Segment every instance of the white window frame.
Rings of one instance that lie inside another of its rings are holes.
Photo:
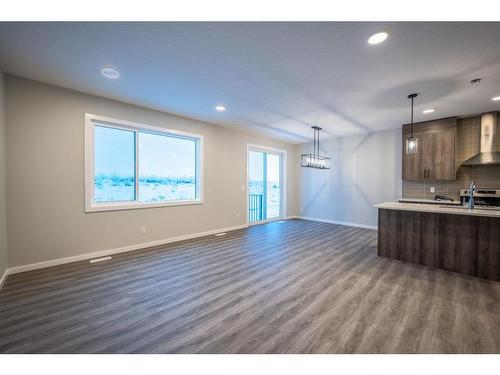
[[[122,210],[159,207],[203,204],[203,136],[201,135],[128,121],[93,114],[85,113],[85,212],[92,212]],[[195,160],[196,168],[195,172],[196,184],[196,199],[190,200],[183,200],[156,202],[139,202],[139,170],[138,135],[140,131],[156,134],[192,140],[194,140],[196,145],[196,156]],[[95,176],[94,171],[94,130],[96,125],[100,125],[112,128],[131,131],[135,132],[135,169],[135,184],[136,200],[127,202],[108,202],[98,203],[94,202]]]

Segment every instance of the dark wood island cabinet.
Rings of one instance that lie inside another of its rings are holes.
[[[485,212],[478,210],[467,211],[461,208],[453,208],[423,207],[427,205],[392,203],[377,204],[378,212],[378,255],[386,257],[492,280],[500,281],[500,211]]]

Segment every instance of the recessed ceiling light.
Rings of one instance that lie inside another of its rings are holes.
[[[435,109],[426,109],[422,111],[424,112],[422,113],[426,114],[435,112]]]
[[[493,101],[500,101],[500,96],[495,96],[497,97],[493,97],[492,100]]]
[[[223,112],[226,111],[226,107],[221,105],[217,105],[215,108],[215,110],[219,112]]]
[[[107,78],[112,79],[117,79],[119,76],[120,75],[118,71],[112,68],[111,68],[106,67],[101,69],[101,73]]]
[[[388,33],[386,32],[380,32],[373,35],[368,39],[368,43],[372,45],[378,44],[381,43],[387,39],[388,35]]]

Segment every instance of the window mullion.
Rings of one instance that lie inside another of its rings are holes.
[[[139,194],[139,131],[135,130],[135,199],[138,203],[140,201]]]

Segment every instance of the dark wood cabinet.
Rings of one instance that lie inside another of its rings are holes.
[[[419,137],[420,146],[419,150],[421,151],[417,154],[421,161],[421,168],[423,176],[423,179],[430,179],[431,173],[433,174],[433,166],[434,156],[433,158],[434,150],[434,133],[421,133]]]
[[[378,255],[409,262],[497,281],[500,281],[500,218],[466,215],[378,209]]]
[[[407,137],[403,136],[403,171],[402,175],[404,180],[417,181],[423,179],[423,168],[421,165],[421,153],[405,154],[405,146],[406,138]]]
[[[455,166],[456,159],[455,155],[456,151],[455,149],[456,141],[456,130],[448,130],[434,133],[433,132],[432,156],[433,156],[430,179],[437,180],[456,180],[456,164]]]
[[[457,122],[455,117],[449,118],[414,124],[414,134],[418,139],[418,152],[413,154],[407,154],[404,146],[403,148],[403,179],[410,181],[437,180],[456,180],[456,142]],[[410,125],[403,125],[403,145],[405,146],[406,140],[410,135]]]

